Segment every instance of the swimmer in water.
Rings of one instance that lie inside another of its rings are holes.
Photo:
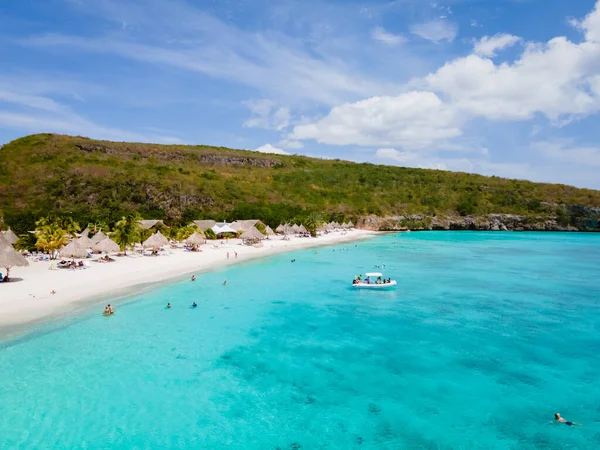
[[[193,308],[196,308],[197,306],[196,302],[193,302],[192,305]]]
[[[223,285],[227,285],[227,281],[225,280],[223,283]]]
[[[106,306],[103,314],[106,316],[109,316],[110,314],[110,310],[108,306],[107,307]]]
[[[109,310],[110,314],[114,314],[115,311],[114,307],[112,307],[109,303],[107,307]]]
[[[170,309],[171,308],[171,304],[169,302],[167,305],[167,309]]]
[[[568,426],[574,426],[572,425],[580,426],[582,426],[581,425],[574,422],[568,421],[562,417],[561,416],[559,413],[555,413],[555,421],[562,423],[564,423]]]
[[[195,275],[192,275],[191,280],[191,281],[195,281],[196,279]]]

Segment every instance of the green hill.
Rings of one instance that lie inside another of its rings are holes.
[[[172,223],[183,223],[202,218],[230,219],[241,218],[259,218],[272,225],[312,211],[322,212],[329,220],[357,219],[366,215],[385,216],[417,214],[433,217],[502,214],[543,217],[557,216],[568,223],[600,206],[600,191],[461,173],[356,163],[337,160],[323,160],[305,157],[272,155],[216,147],[119,143],[62,135],[38,134],[16,140],[0,148],[0,217],[20,232],[32,227],[35,219],[50,214],[71,215],[82,224],[96,219],[111,223],[126,212],[137,211],[144,217],[165,219]]]

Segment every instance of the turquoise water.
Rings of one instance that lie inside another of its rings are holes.
[[[0,347],[0,449],[189,449],[212,448],[261,449],[600,449],[600,235],[434,232],[390,235],[353,245],[308,250],[199,276],[197,280],[170,285],[141,296],[138,301],[117,305],[117,315],[107,318],[98,311]],[[398,289],[388,292],[354,291],[348,287],[353,275],[373,269],[385,262],[384,274],[398,280]],[[584,427],[569,427],[551,422],[555,411]],[[188,308],[193,299],[200,305],[195,309]]]

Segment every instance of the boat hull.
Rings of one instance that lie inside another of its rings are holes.
[[[387,289],[395,287],[398,283],[394,280],[390,281],[392,282],[380,284],[372,283],[369,284],[365,283],[361,283],[353,284],[353,287],[359,289],[372,289],[376,290],[381,289]]]

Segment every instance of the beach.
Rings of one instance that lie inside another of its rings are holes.
[[[11,271],[12,282],[0,284],[0,335],[5,335],[34,323],[59,318],[102,301],[111,302],[114,298],[134,294],[145,285],[154,284],[235,264],[280,253],[327,245],[332,245],[364,239],[376,235],[374,231],[350,230],[344,233],[337,232],[321,235],[316,238],[290,237],[287,241],[278,236],[264,241],[262,247],[240,245],[242,240],[214,241],[202,246],[200,252],[190,252],[180,248],[170,248],[159,256],[145,256],[130,253],[126,256],[116,257],[113,263],[97,263],[98,255],[89,260],[88,267],[76,270],[64,269],[50,270],[51,265],[56,266],[56,261],[36,261],[29,257],[30,267],[14,267]]]

